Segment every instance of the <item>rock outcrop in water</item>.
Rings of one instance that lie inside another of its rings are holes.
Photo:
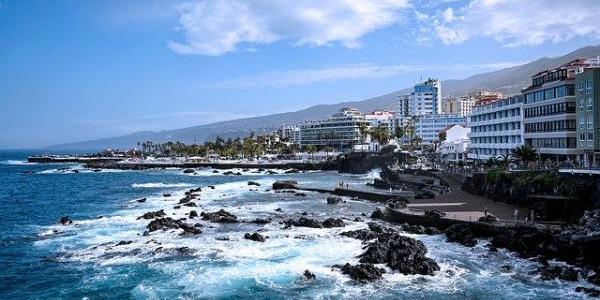
[[[303,275],[306,280],[312,280],[316,279],[316,275],[311,272],[308,269],[304,271]]]
[[[291,180],[280,180],[282,181],[277,181],[273,183],[272,188],[273,190],[292,189],[297,189],[297,181]]]
[[[340,267],[342,273],[350,276],[351,278],[360,282],[367,282],[376,280],[382,278],[382,274],[386,273],[384,269],[377,267],[372,264],[367,264],[363,263],[359,264],[353,266],[348,263],[344,264],[346,265]]]
[[[68,216],[64,216],[59,220],[59,224],[64,225],[71,225],[73,222]]]
[[[404,274],[434,275],[434,272],[440,269],[435,261],[425,256],[428,251],[422,242],[402,235],[390,228],[385,228],[375,223],[370,222],[369,229],[359,230],[341,233],[345,236],[357,238],[362,240],[366,243],[365,252],[359,256],[359,262],[363,264],[385,264],[390,268]]]
[[[344,227],[345,225],[342,219],[338,218],[329,218],[325,220],[324,220],[322,224],[323,227],[327,228],[340,227]]]
[[[216,212],[204,213],[206,212],[201,212],[202,219],[205,220],[217,223],[238,223],[237,216],[236,216],[222,209]]]
[[[327,198],[327,204],[329,204],[333,205],[338,204],[342,202],[342,198],[335,196],[330,196],[328,197]]]
[[[260,242],[265,242],[265,238],[260,234],[256,232],[251,234],[250,233],[246,233],[244,236],[244,238],[250,240]]]
[[[144,213],[143,215],[138,217],[137,219],[153,219],[162,217],[166,216],[166,213],[162,209],[158,211],[153,211]]]
[[[147,225],[149,232],[157,231],[157,230],[178,229],[180,224],[180,222],[168,217],[164,218],[159,218],[152,221]]]
[[[316,220],[308,218],[302,217],[297,220],[291,219],[289,219],[284,222],[286,228],[288,228],[292,226],[301,227],[322,228],[324,228],[323,227],[322,223]]]
[[[447,228],[444,233],[445,233],[447,237],[447,241],[452,242],[456,242],[468,247],[472,247],[476,245],[477,241],[470,226],[466,225],[456,224]]]
[[[177,229],[183,229],[184,233],[193,234],[199,234],[203,232],[194,226],[187,225],[183,221],[179,220],[175,220],[169,217],[164,218],[158,218],[151,221],[147,226],[149,232],[160,230]]]

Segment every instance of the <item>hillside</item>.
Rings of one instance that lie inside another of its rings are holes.
[[[156,132],[148,131],[138,132],[123,136],[51,146],[47,149],[56,150],[97,150],[107,148],[130,148],[135,146],[137,142],[147,140],[158,142],[179,140],[188,143],[193,142],[195,137],[199,142],[212,139],[218,135],[225,137],[233,137],[247,135],[252,131],[259,134],[272,131],[283,124],[294,124],[306,121],[325,118],[343,107],[352,106],[364,111],[381,108],[394,109],[396,96],[410,93],[410,88],[407,88],[365,100],[345,102],[329,105],[317,105],[302,110],[256,117],[226,121],[179,129]],[[442,80],[442,90],[444,95],[460,96],[477,90],[489,90],[500,91],[506,94],[515,94],[528,85],[531,75],[543,70],[557,66],[576,58],[600,56],[600,45],[584,47],[562,56],[550,58],[545,57],[526,64],[513,67],[476,75],[464,79]]]

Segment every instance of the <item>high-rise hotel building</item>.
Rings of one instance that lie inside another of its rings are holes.
[[[586,65],[578,68],[575,77],[575,95],[577,106],[577,147],[580,151],[580,162],[586,167],[598,167],[600,164],[600,139],[598,138],[600,134],[600,57],[592,60],[588,60]]]
[[[441,84],[439,80],[429,78],[429,79],[420,83],[415,85],[408,101],[408,114],[411,116],[415,116],[435,114],[440,114],[442,111]]]
[[[577,126],[575,86],[575,71],[586,64],[584,59],[577,59],[556,68],[540,72],[532,76],[532,84],[523,91],[524,101],[523,110],[524,144],[536,149],[540,155],[541,160],[547,159],[564,161],[578,159],[577,139]]]
[[[522,112],[523,100],[523,96],[519,95],[508,98],[480,104],[474,107],[472,113],[468,118],[468,124],[471,129],[469,136],[471,141],[470,150],[468,157],[475,160],[486,160],[490,158],[498,158],[505,155],[510,155],[512,149],[523,144]]]

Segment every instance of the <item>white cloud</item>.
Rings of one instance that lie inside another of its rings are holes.
[[[456,11],[445,11],[432,21],[428,19],[429,25],[423,23],[422,26],[431,26],[439,39],[446,44],[457,44],[478,36],[489,37],[506,46],[537,45],[546,42],[558,42],[571,39],[578,36],[600,38],[600,23],[598,15],[600,8],[600,1],[594,0],[572,0],[568,1],[548,0],[525,1],[521,0],[473,0],[469,3]]]
[[[266,44],[285,39],[297,45],[320,46],[339,43],[348,48],[360,47],[360,38],[369,33],[391,25],[399,21],[408,5],[408,0],[330,0],[326,1],[318,0],[295,1],[291,0],[264,0],[260,1],[242,0],[204,0],[185,3],[179,6],[180,17],[178,29],[184,36],[184,42],[169,41],[169,47],[176,52],[186,54],[219,55],[236,50],[238,45],[243,43],[256,44]]]
[[[372,64],[355,64],[338,66],[319,69],[310,69],[279,71],[271,72],[254,76],[242,77],[230,80],[221,81],[206,85],[200,87],[204,89],[234,89],[245,88],[268,87],[280,88],[292,86],[306,85],[323,82],[360,79],[387,78],[397,76],[403,74],[413,74],[430,71],[470,72],[483,71],[490,71],[522,64],[517,62],[498,62],[500,63],[478,64],[457,64],[441,65],[437,64],[425,65],[398,65],[380,66]]]

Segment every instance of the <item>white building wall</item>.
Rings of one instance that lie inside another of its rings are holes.
[[[469,136],[471,143],[470,148],[469,158],[477,160],[486,160],[493,157],[496,158],[503,155],[510,155],[512,149],[523,144],[523,128],[522,124],[523,116],[522,110],[523,102],[522,96],[515,96],[488,104],[475,106],[471,115],[468,119],[468,124],[471,129]]]

